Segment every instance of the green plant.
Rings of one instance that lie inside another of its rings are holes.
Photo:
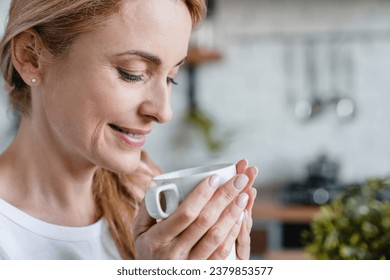
[[[363,186],[351,188],[341,194],[329,204],[322,206],[320,212],[312,222],[310,230],[303,233],[303,239],[305,251],[317,259],[346,259],[350,260],[357,259],[369,259],[373,260],[386,259],[390,259],[390,202],[388,197],[390,189],[390,178],[384,179],[376,179],[368,180]]]
[[[219,152],[224,148],[226,144],[227,136],[223,137],[216,137],[215,132],[215,127],[214,123],[210,117],[203,111],[197,108],[191,108],[188,112],[187,117],[186,117],[189,122],[198,127],[203,136],[209,150],[213,152]]]

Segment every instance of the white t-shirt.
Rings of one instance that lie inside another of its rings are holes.
[[[121,259],[120,255],[109,231],[107,223],[103,218],[91,225],[83,227],[69,227],[51,224],[35,218],[27,214],[1,199],[0,200],[0,259],[17,259],[26,260],[39,259],[43,260],[60,259],[84,259],[88,260],[99,259]]]

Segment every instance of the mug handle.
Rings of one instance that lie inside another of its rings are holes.
[[[164,219],[168,217],[177,208],[179,204],[179,200],[180,196],[176,185],[172,183],[173,184],[169,184],[157,186],[147,189],[145,197],[146,208],[150,216],[156,219]],[[160,195],[162,192],[165,197],[166,203],[166,209],[165,212],[162,208],[160,200]]]

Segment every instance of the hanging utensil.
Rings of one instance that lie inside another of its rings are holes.
[[[285,84],[284,82],[285,88],[286,97],[287,105],[289,106],[295,102],[297,92],[296,83],[297,78],[296,75],[296,68],[297,64],[296,51],[295,45],[293,40],[286,38],[283,42],[283,58],[282,56],[283,69]]]
[[[342,121],[347,121],[351,120],[355,116],[356,110],[356,106],[354,101],[351,97],[353,90],[353,72],[354,68],[353,53],[351,51],[345,52],[342,58],[343,72],[344,91],[344,95],[340,97],[336,104],[336,114],[338,118]]]
[[[316,41],[313,39],[308,39],[305,44],[305,85],[310,97],[302,100],[298,101],[295,107],[295,113],[296,117],[302,120],[308,120],[313,118],[319,114],[322,110],[323,105],[321,100],[318,95],[318,75],[317,62]]]
[[[340,60],[339,56],[340,54],[339,47],[340,49],[339,43],[337,39],[331,39],[329,43],[328,50],[329,80],[330,84],[329,89],[331,93],[331,103],[337,104],[340,98],[340,90],[341,92],[340,85]]]

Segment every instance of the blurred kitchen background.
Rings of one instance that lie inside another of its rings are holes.
[[[174,118],[170,123],[156,126],[147,143],[146,149],[157,164],[167,171],[217,162],[235,162],[243,157],[260,169],[255,185],[258,189],[258,207],[254,210],[255,218],[252,258],[305,258],[300,243],[300,234],[318,211],[318,206],[329,202],[338,192],[371,178],[389,176],[390,169],[390,0],[215,0],[210,2],[210,12],[207,19],[193,37],[188,62],[176,79],[179,85],[174,88],[172,99]],[[13,115],[7,104],[6,95],[1,93],[0,142],[1,151],[7,146],[14,132]],[[0,26],[2,31],[10,0],[0,0],[1,21]]]

